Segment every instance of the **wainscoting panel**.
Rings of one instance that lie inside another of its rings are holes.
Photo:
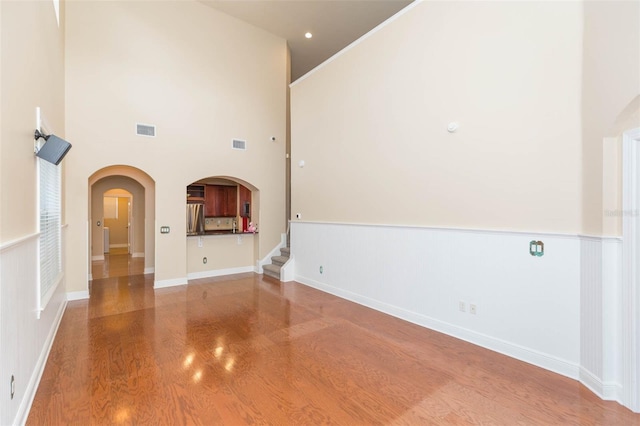
[[[575,236],[390,226],[291,222],[291,250],[296,259],[295,279],[300,282],[404,319],[454,336],[573,378],[578,378],[580,361],[580,239]],[[544,256],[531,256],[529,249],[530,241],[544,242]],[[472,304],[476,306],[476,314],[469,312]]]
[[[17,241],[3,244],[0,249],[0,383],[2,383],[0,395],[0,425],[24,424],[38,384],[50,348],[66,304],[64,290],[64,281],[59,285],[46,307],[38,320],[37,284],[38,274],[38,233]],[[12,375],[15,379],[15,392],[12,400],[9,390]]]
[[[622,323],[622,238],[602,238],[603,249],[602,262],[602,288],[603,292],[602,296],[603,306],[602,310],[603,326],[602,354],[603,358],[602,378],[602,392],[600,396],[605,399],[622,402],[622,371],[621,367],[623,360],[622,332],[623,328]]]
[[[600,238],[583,237],[581,241],[581,267],[580,271],[581,277],[581,291],[580,298],[581,308],[580,312],[581,324],[581,356],[580,360],[581,370],[580,379],[597,394],[602,394],[603,361],[603,321],[602,312],[603,308],[602,267],[602,242]]]
[[[620,366],[622,362],[621,317],[621,258],[622,242],[620,238],[612,237],[594,237],[582,236],[581,241],[581,291],[580,302],[581,334],[580,381],[603,399],[621,401],[622,389],[622,380]]]

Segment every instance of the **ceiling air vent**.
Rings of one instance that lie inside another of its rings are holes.
[[[137,125],[136,123],[136,134],[140,136],[155,137],[156,135],[156,127],[152,125],[147,125],[138,123]]]
[[[232,143],[232,147],[233,149],[242,150],[246,150],[246,141],[243,140],[233,139]]]

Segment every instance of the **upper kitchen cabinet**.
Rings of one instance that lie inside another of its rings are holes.
[[[205,216],[210,217],[220,217],[223,215],[221,213],[223,209],[222,205],[224,197],[224,193],[223,186],[217,185],[206,185],[205,194]]]
[[[238,213],[237,195],[238,193],[237,186],[215,185],[206,185],[205,190],[205,216],[210,217],[236,217]]]
[[[192,184],[187,186],[187,203],[200,203],[204,202],[205,192],[205,185]]]
[[[239,201],[240,217],[251,217],[251,190],[242,185],[239,185]]]
[[[237,185],[232,187],[225,187],[225,191],[224,216],[232,216],[234,217],[238,215],[238,189]]]

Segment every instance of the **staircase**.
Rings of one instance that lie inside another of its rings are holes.
[[[263,270],[264,274],[279,281],[281,280],[281,268],[289,259],[290,255],[290,251],[289,247],[281,247],[280,250],[280,255],[271,257],[272,263],[263,266]]]

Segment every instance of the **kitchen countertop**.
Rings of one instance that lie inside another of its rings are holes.
[[[214,235],[250,235],[259,233],[257,232],[235,232],[235,233],[231,230],[215,230],[213,231],[206,231],[202,234],[187,235],[187,237],[207,236]]]

